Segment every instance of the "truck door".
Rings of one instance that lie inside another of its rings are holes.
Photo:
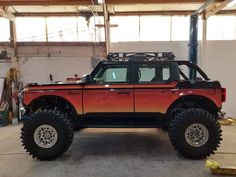
[[[172,81],[171,72],[171,68],[168,64],[166,65],[156,64],[156,65],[152,63],[153,64],[139,64],[137,67],[137,78],[135,86],[135,102],[135,112],[138,113],[146,112],[153,113],[165,113],[167,110],[170,104],[178,97],[179,89],[176,88],[177,83],[176,81]]]
[[[84,114],[89,113],[123,113],[128,112],[126,113],[134,112],[134,105],[133,101],[134,97],[133,91],[134,87],[134,84],[131,84],[130,70],[130,66],[125,64],[120,65],[114,64],[116,65],[105,65],[98,71],[96,75],[92,79],[96,82],[86,85],[84,88],[83,94],[83,98]]]

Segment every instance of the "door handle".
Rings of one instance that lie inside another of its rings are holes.
[[[116,92],[119,94],[130,94],[130,92]]]
[[[75,92],[71,91],[67,93],[70,95],[75,94],[80,94],[80,92]]]

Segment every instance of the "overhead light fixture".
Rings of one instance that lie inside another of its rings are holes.
[[[235,5],[236,4],[236,0],[231,1],[228,5],[227,3],[227,7],[231,7]]]

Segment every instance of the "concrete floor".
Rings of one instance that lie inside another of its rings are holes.
[[[189,160],[179,155],[174,149],[170,143],[167,133],[156,129],[86,129],[75,133],[75,137],[71,148],[61,157],[53,161],[39,161],[30,157],[21,146],[20,139],[20,129],[22,125],[13,126],[0,127],[0,177],[191,177],[207,177],[212,176],[205,166],[205,160]],[[221,147],[213,158],[218,158],[223,159],[227,156],[223,153],[229,153],[232,159],[236,164],[236,141],[234,137],[236,133],[236,126],[223,127],[223,142]]]

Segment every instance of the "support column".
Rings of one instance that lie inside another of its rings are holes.
[[[198,55],[197,57],[198,41],[198,15],[191,15],[190,20],[190,37],[188,47],[189,45],[189,57],[188,55],[189,61],[190,61],[197,64],[197,59]],[[196,77],[196,71],[191,69],[190,68],[189,75],[190,79],[195,79]]]
[[[202,33],[201,48],[201,66],[203,70],[206,70],[206,60],[207,60],[206,56],[206,52],[207,38],[207,20],[205,16],[205,13],[203,13],[202,20],[202,27],[203,25]]]
[[[19,80],[19,64],[17,56],[18,52],[17,48],[16,35],[16,26],[15,21],[10,21],[10,45],[13,50],[11,58],[11,68],[9,72],[10,72],[10,77],[11,89],[12,99],[11,108],[13,115],[13,119],[17,120],[17,118],[15,118],[17,113],[17,106],[14,98],[13,97],[18,86]]]
[[[106,3],[105,5],[105,0],[104,1],[103,5],[104,19],[105,35],[105,41],[106,49],[106,53],[107,55],[110,51],[110,18],[108,13]]]
[[[18,68],[17,59],[17,51],[18,53],[17,49],[16,36],[16,26],[15,21],[10,21],[10,43],[12,50],[13,48],[12,58],[11,56],[11,61],[12,67]]]

